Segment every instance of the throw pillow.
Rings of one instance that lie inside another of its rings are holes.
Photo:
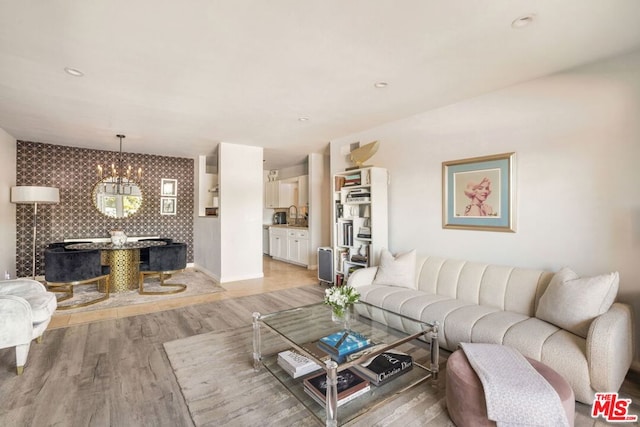
[[[386,285],[404,287],[416,289],[415,277],[416,253],[415,249],[405,253],[399,254],[395,257],[386,249],[382,249],[380,258],[380,262],[374,279],[372,284],[377,285]]]
[[[569,268],[564,268],[555,274],[540,300],[536,313],[536,317],[546,321],[582,337],[586,338],[591,321],[608,310],[615,300],[619,284],[619,276],[617,272],[598,276],[581,278]]]

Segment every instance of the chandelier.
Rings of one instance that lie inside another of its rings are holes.
[[[122,141],[126,135],[119,134],[115,136],[120,139],[120,147],[116,168],[116,163],[112,163],[109,171],[101,165],[97,165],[97,173],[99,178],[103,185],[102,192],[119,195],[130,195],[138,190],[134,178],[135,176],[139,182],[142,177],[142,168],[139,167],[135,173],[129,164],[125,170],[123,165],[122,150]]]

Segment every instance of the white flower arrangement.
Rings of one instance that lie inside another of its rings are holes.
[[[326,289],[325,294],[324,303],[332,307],[334,313],[339,316],[343,315],[347,307],[348,307],[359,301],[360,295],[352,286],[336,286]]]

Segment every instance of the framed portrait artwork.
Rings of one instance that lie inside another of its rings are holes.
[[[515,152],[487,156],[442,162],[443,196],[443,228],[492,231],[515,232]]]
[[[161,197],[161,214],[164,215],[176,215],[177,204],[177,200],[176,198],[168,197]]]
[[[161,196],[177,197],[177,181],[176,179],[172,179],[162,178],[161,181]]]

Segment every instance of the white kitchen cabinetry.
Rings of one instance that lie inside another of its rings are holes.
[[[265,208],[276,208],[280,207],[279,204],[279,193],[280,181],[269,181],[265,183]]]
[[[294,229],[287,232],[287,245],[288,249],[287,260],[294,263],[306,266],[309,264],[309,241],[308,230]]]
[[[285,228],[275,227],[269,227],[269,255],[275,258],[282,259],[287,259],[287,231]]]
[[[265,183],[265,208],[285,208],[296,204],[297,190],[297,184],[283,181],[269,181]]]
[[[297,191],[297,184],[290,182],[283,181],[279,181],[278,196],[278,203],[280,208],[286,208],[292,205],[296,205]]]
[[[298,228],[276,227],[269,227],[270,255],[274,258],[299,265],[308,266],[309,262],[309,235],[307,229]]]
[[[334,177],[332,213],[333,224],[332,241],[334,255],[335,277],[335,283],[338,285],[346,282],[350,273],[359,268],[378,265],[381,250],[388,247],[388,172],[385,168],[370,167],[336,173]]]

